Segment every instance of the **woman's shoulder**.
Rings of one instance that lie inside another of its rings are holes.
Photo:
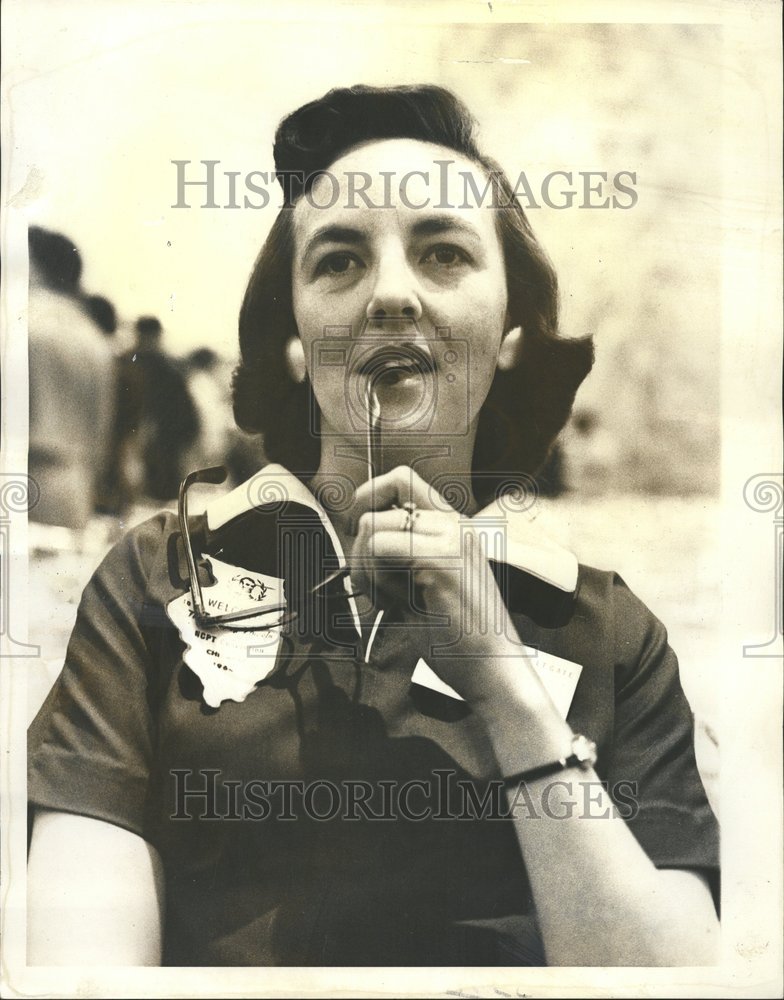
[[[179,531],[177,515],[167,510],[161,510],[150,516],[146,517],[123,532],[106,553],[99,568],[124,562],[149,570],[163,550],[174,533]]]
[[[641,659],[659,658],[669,651],[667,630],[664,624],[630,586],[618,571],[601,569],[580,563],[574,611],[575,618],[581,621],[590,620],[598,626],[611,643],[613,666],[639,666]]]
[[[147,609],[159,603],[158,597],[176,596],[171,586],[172,575],[179,578],[179,563],[185,571],[179,539],[178,517],[172,511],[162,510],[132,525],[105,552],[82,595],[80,607],[83,612],[96,605],[118,612],[122,608]]]
[[[578,565],[578,582],[576,590],[576,600],[600,608],[606,614],[620,615],[625,619],[659,621],[654,614],[638,596],[619,571],[598,568],[581,562]]]
[[[580,562],[578,562],[578,577],[577,596],[587,600],[602,601],[605,605],[612,603],[638,600],[629,586],[619,571],[612,569],[604,569]]]

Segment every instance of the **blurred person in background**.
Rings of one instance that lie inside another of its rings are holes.
[[[29,472],[40,488],[40,499],[29,515],[33,521],[83,531],[92,515],[105,466],[110,437],[115,384],[113,350],[80,298],[82,263],[78,249],[68,237],[33,225],[28,234],[30,264],[29,281]]]
[[[162,325],[156,317],[142,316],[135,322],[136,344],[120,356],[118,404],[113,438],[120,479],[118,507],[122,511],[140,499],[168,502],[176,498],[180,482],[183,477],[188,450],[196,441],[200,426],[199,416],[179,365],[162,349]]]
[[[193,351],[186,359],[188,375],[187,384],[198,413],[200,424],[199,436],[190,451],[187,467],[191,469],[222,465],[226,466],[229,482],[236,485],[251,477],[266,462],[260,436],[245,433],[237,425],[234,419],[231,394],[231,381],[232,363],[220,358],[211,348],[203,347]]]
[[[117,338],[118,319],[114,305],[104,296],[92,294],[83,296],[84,306],[90,316],[103,333],[113,352],[114,378],[114,390],[112,404],[112,429],[115,425],[118,401],[118,357],[121,352],[118,347]],[[120,486],[119,467],[117,460],[117,450],[114,446],[114,442],[110,439],[104,470],[96,496],[96,513],[112,515],[118,513],[118,499]]]
[[[115,308],[108,299],[100,295],[87,295],[84,300],[85,308],[90,316],[107,338],[113,338],[117,330],[117,316]]]
[[[109,309],[102,305],[96,313],[81,289],[82,260],[76,247],[67,236],[35,226],[28,229],[29,267],[28,329],[29,335],[29,473],[40,489],[40,498],[30,511],[29,538],[31,556],[27,607],[29,635],[39,647],[39,655],[28,664],[27,705],[32,713],[43,700],[62,666],[63,655],[81,591],[97,559],[109,543],[111,532],[94,518],[96,507],[101,505],[111,439],[116,386],[114,347],[108,329],[114,324]]]
[[[600,415],[594,409],[580,408],[575,411],[569,424],[562,435],[566,452],[565,484],[567,489],[578,492],[585,496],[600,496],[605,493],[609,482],[620,461],[619,444],[604,424]]]
[[[199,418],[199,433],[189,453],[187,468],[198,468],[223,464],[226,458],[235,426],[232,409],[230,387],[230,369],[225,366],[216,352],[207,346],[193,350],[186,358],[187,387]]]

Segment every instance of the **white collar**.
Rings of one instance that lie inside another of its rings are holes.
[[[573,553],[556,542],[544,536],[527,511],[515,509],[501,498],[495,500],[476,514],[471,519],[485,539],[487,555],[497,562],[503,562],[543,581],[566,593],[574,593],[577,587],[578,561]],[[308,507],[316,513],[330,538],[341,567],[347,565],[340,541],[327,513],[303,482],[283,466],[272,462],[229,493],[211,502],[206,508],[207,526],[210,531],[216,531],[230,521],[254,508],[268,504],[292,502]]]

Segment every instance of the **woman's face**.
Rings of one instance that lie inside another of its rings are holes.
[[[472,177],[474,192],[483,192],[488,181],[481,168],[448,149],[414,140],[396,139],[367,144],[346,154],[315,182],[309,198],[301,198],[294,209],[293,304],[308,373],[321,413],[321,431],[346,436],[364,431],[369,388],[374,388],[383,426],[390,430],[451,436],[471,434],[495,373],[505,328],[507,293],[503,256],[489,190],[484,199],[476,196],[462,174]]]

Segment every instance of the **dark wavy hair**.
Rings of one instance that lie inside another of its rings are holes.
[[[552,266],[536,238],[507,178],[496,162],[480,153],[474,138],[475,123],[464,104],[449,90],[430,85],[382,88],[359,86],[333,90],[289,115],[277,128],[274,150],[276,174],[284,190],[285,202],[254,265],[239,316],[240,361],[233,382],[235,420],[243,430],[263,434],[265,454],[305,479],[320,465],[320,442],[311,432],[310,413],[315,404],[309,383],[296,384],[287,373],[284,349],[289,338],[298,335],[292,304],[293,227],[290,208],[319,175],[347,151],[363,143],[393,138],[414,139],[447,147],[480,165],[491,179],[506,272],[509,328],[521,327],[524,335],[521,362],[511,371],[497,372],[480,414],[473,464],[476,497],[489,496],[509,475],[533,474],[542,466],[555,439],[568,418],[577,389],[593,365],[593,339],[564,339],[558,335],[558,282]]]

